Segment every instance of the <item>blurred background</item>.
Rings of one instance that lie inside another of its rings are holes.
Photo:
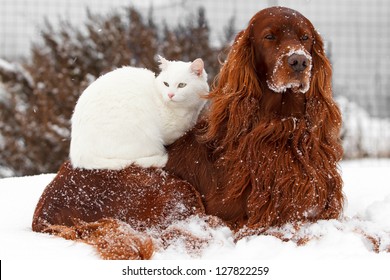
[[[245,28],[251,17],[258,11],[269,6],[281,5],[296,9],[311,20],[324,39],[328,56],[332,62],[334,95],[341,108],[343,116],[342,136],[346,159],[374,157],[390,157],[390,0],[248,0],[244,1],[226,0],[144,0],[140,1],[108,0],[1,0],[0,9],[0,177],[16,176],[55,172],[68,155],[70,131],[70,118],[77,99],[85,87],[100,75],[122,65],[144,66],[157,72],[156,54],[161,54],[169,59],[190,60],[201,57],[205,60],[211,83],[219,68],[236,33]]]

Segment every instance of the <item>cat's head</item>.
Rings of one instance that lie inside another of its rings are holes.
[[[204,64],[202,59],[198,58],[192,62],[174,61],[170,61],[160,56],[159,58],[161,73],[156,77],[157,87],[163,98],[164,102],[168,102],[173,104],[177,103],[181,106],[188,106],[190,107],[203,105],[206,101],[202,96],[206,96],[209,90],[209,86],[207,82],[207,74],[204,68]]]

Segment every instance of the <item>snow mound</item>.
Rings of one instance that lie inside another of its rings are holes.
[[[390,260],[390,190],[388,186],[390,179],[390,158],[381,160],[365,160],[345,161],[340,164],[345,185],[344,190],[347,200],[344,217],[339,220],[323,220],[313,223],[288,224],[279,228],[272,228],[265,231],[243,231],[236,233],[212,218],[208,218],[196,216],[170,225],[163,234],[169,237],[163,240],[169,240],[168,244],[162,244],[152,257],[153,260],[191,259],[202,260],[231,260],[240,259],[253,260],[257,259],[280,260],[295,259],[316,260],[353,259]],[[54,178],[53,174],[37,176],[1,179],[0,184],[0,222],[0,259],[47,259],[56,260],[99,259],[99,256],[92,246],[45,234],[32,232],[31,227],[32,216],[37,202],[44,188]],[[153,237],[153,231],[147,233]]]
[[[390,157],[390,120],[377,118],[371,116],[364,109],[353,102],[349,101],[346,97],[340,96],[336,100],[340,107],[343,119],[343,124],[341,134],[344,151],[344,157],[350,159],[364,157]]]

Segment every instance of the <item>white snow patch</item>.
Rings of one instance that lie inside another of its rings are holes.
[[[15,65],[6,61],[2,59],[0,59],[0,68],[7,72],[15,72],[16,70],[16,69]]]
[[[342,136],[344,152],[345,156],[349,158],[368,157],[390,157],[390,119],[381,119],[370,116],[367,111],[366,111],[355,103],[350,101],[345,96],[338,96],[336,99],[342,113],[343,122],[342,131]]]
[[[278,260],[347,260],[368,259],[379,261],[385,260],[390,262],[390,253],[385,252],[390,243],[390,190],[389,186],[390,178],[390,158],[381,160],[365,160],[345,161],[341,163],[342,176],[345,184],[344,191],[347,198],[345,217],[340,220],[319,221],[313,224],[304,224],[298,231],[288,225],[279,230],[285,237],[300,236],[311,237],[305,245],[299,246],[293,241],[284,242],[271,235],[257,235],[246,237],[235,243],[233,233],[226,227],[208,227],[204,220],[196,217],[187,221],[179,222],[173,226],[181,227],[199,237],[209,239],[207,245],[195,256],[188,254],[183,239],[176,240],[166,250],[158,252],[154,255],[154,260],[185,259],[214,260],[243,259],[253,260],[257,259]],[[92,247],[78,242],[69,241],[48,235],[32,232],[31,227],[33,213],[37,202],[46,185],[53,179],[54,174],[36,176],[0,179],[0,259],[28,259],[32,260],[47,259],[85,260],[98,259],[98,256]],[[374,253],[372,242],[366,238],[365,234],[380,242],[378,246],[380,253]]]

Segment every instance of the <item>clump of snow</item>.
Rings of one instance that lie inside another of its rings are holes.
[[[0,102],[4,102],[8,96],[7,92],[3,84],[3,82],[2,84],[0,80]]]
[[[0,59],[0,68],[5,71],[8,72],[16,72],[16,68],[15,65],[8,62],[2,59]]]
[[[5,166],[0,165],[0,178],[12,177],[15,174],[13,170]],[[1,147],[1,143],[2,139],[1,141],[2,136],[0,134],[0,149]]]
[[[17,63],[13,63],[7,62],[7,61],[0,58],[0,70],[3,72],[10,73],[18,75],[22,75],[20,76],[27,81],[30,87],[33,87],[34,85],[34,81],[30,74],[22,65]]]
[[[374,202],[368,206],[363,216],[363,218],[374,223],[380,223],[383,227],[383,228],[389,232],[390,232],[390,195],[387,195],[383,200],[379,200]]]
[[[372,117],[361,107],[347,99],[346,97],[341,96],[336,98],[336,102],[339,104],[343,119],[343,124],[341,133],[342,137],[344,152],[344,156],[347,158],[370,157],[390,157],[390,119],[381,119]]]

